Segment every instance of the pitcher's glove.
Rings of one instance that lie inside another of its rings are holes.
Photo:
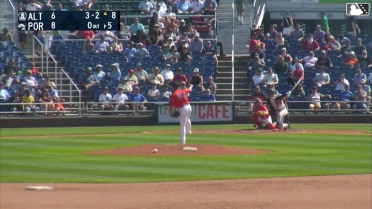
[[[173,112],[171,116],[171,117],[176,118],[178,118],[180,114],[181,113],[177,110]]]

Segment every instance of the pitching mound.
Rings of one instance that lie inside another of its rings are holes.
[[[95,151],[93,152],[89,152],[89,154],[111,155],[134,156],[177,156],[200,155],[239,155],[260,154],[269,153],[269,151],[261,150],[256,150],[234,147],[222,146],[208,145],[196,144],[178,145],[171,144],[167,145],[145,145],[128,147],[124,147],[115,149]],[[184,150],[183,147],[193,147],[197,148],[197,151],[188,150]],[[153,152],[154,149],[157,149],[157,153]]]

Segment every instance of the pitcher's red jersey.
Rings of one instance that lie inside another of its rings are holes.
[[[186,89],[177,89],[177,90],[173,92],[169,99],[169,105],[171,106],[175,106],[176,108],[180,108],[188,104],[189,104],[188,95],[191,91],[192,90]]]

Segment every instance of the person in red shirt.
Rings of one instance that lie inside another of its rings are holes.
[[[304,50],[311,51],[315,51],[320,50],[320,46],[319,43],[315,40],[313,38],[312,34],[309,34],[305,40],[303,41],[302,41],[301,45],[301,49]]]
[[[43,75],[39,72],[38,67],[37,69],[34,62],[31,62],[31,69],[30,69],[32,73],[33,76],[40,76]]]
[[[95,35],[93,31],[91,30],[81,30],[83,31],[78,31],[77,34],[78,35],[80,39],[86,39],[90,38],[88,39],[93,39],[94,35]]]
[[[181,144],[186,144],[186,133],[191,134],[191,120],[190,120],[192,109],[189,103],[188,96],[188,95],[192,90],[193,86],[191,83],[187,89],[186,82],[182,80],[180,87],[175,83],[173,83],[173,89],[174,89],[170,97],[169,98],[169,115],[171,116],[175,110],[178,110],[180,114],[178,118],[180,125],[180,139]]]
[[[253,120],[254,127],[263,128],[264,125],[271,130],[275,131],[279,130],[276,128],[276,124],[273,123],[267,107],[264,105],[261,99],[257,98],[255,102],[255,106],[253,110],[253,114],[251,116],[252,122]]]
[[[172,83],[176,83],[179,87],[181,83],[183,80],[186,84],[188,81],[187,77],[183,74],[182,73],[182,69],[180,66],[177,70],[176,74],[173,78]]]

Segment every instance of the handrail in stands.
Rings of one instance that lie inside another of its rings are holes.
[[[68,78],[70,82],[69,89],[70,94],[69,99],[70,102],[72,102],[72,86],[76,89],[79,95],[78,100],[79,100],[78,103],[78,113],[80,117],[82,113],[82,92],[79,88],[75,83],[73,80],[63,68],[60,69],[62,73],[60,74],[62,78],[62,75],[64,75]],[[60,80],[62,80],[61,78]]]

